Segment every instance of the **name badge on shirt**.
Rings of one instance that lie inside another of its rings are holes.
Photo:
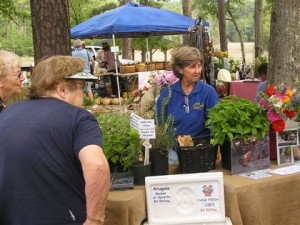
[[[196,102],[195,104],[194,102],[193,109],[197,110],[200,110],[204,108],[204,104],[202,103]]]

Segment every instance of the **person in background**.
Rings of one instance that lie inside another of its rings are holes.
[[[102,42],[102,48],[97,51],[96,56],[96,60],[98,63],[99,67],[104,68],[106,67],[106,65],[104,57],[104,53],[103,46],[108,45],[108,43],[106,42]]]
[[[171,66],[175,76],[180,79],[169,88],[165,87],[162,91],[156,103],[156,113],[159,115],[157,123],[161,123],[161,115],[166,118],[168,115],[172,115],[174,120],[175,136],[184,135],[189,135],[193,138],[194,137],[205,136],[210,134],[210,130],[204,126],[207,119],[208,109],[212,108],[219,100],[218,95],[213,87],[200,80],[203,63],[203,59],[200,52],[197,48],[185,46],[179,49],[172,54]],[[178,163],[178,157],[176,152],[172,149],[169,154],[169,163]],[[168,100],[167,104],[164,103]]]
[[[217,93],[220,98],[222,98],[229,95],[230,93],[230,84],[232,80],[230,72],[226,69],[220,69],[217,75],[216,88]]]
[[[6,133],[0,136],[0,224],[23,225],[70,224],[81,225],[104,224],[104,217],[105,207],[110,187],[110,175],[108,163],[102,149],[102,133],[95,117],[89,112],[81,107],[84,95],[85,81],[98,78],[84,71],[84,62],[82,58],[67,56],[53,56],[39,62],[31,79],[31,85],[29,89],[29,99],[9,106],[1,113],[0,122],[0,130]]]
[[[102,44],[103,56],[102,64],[104,64],[108,72],[112,72],[114,73],[116,72],[115,57],[113,51],[112,53],[109,45],[107,42],[103,42]],[[110,75],[112,93],[111,97],[117,97],[118,95],[117,77],[114,75]],[[119,71],[120,62],[117,56],[117,68]],[[120,86],[121,90],[124,90],[125,88],[123,84]],[[121,79],[119,76],[119,81],[121,81]]]
[[[79,57],[84,59],[84,69],[89,73],[91,73],[91,65],[94,65],[95,63],[95,62],[91,54],[84,48],[85,44],[84,42],[79,39],[76,39],[74,43],[75,50],[73,51],[72,52],[72,56],[75,57]],[[89,98],[93,101],[93,94],[91,86],[92,86],[92,82],[87,82],[86,90],[85,90]]]
[[[200,80],[202,68],[203,60],[198,49],[193,47],[183,46],[172,54],[172,69],[175,75],[180,80],[171,86],[171,96],[169,102],[166,106],[165,111],[166,115],[172,115],[174,119],[174,126],[176,129],[176,136],[181,135],[191,135],[191,137],[196,137],[210,134],[210,130],[204,126],[207,118],[208,109],[212,108],[219,100],[219,98],[214,88]],[[164,108],[163,104],[164,100],[169,94],[169,89],[164,87],[155,105],[159,116]]]
[[[26,79],[25,78],[21,70],[21,58],[17,55],[11,52],[6,51],[2,50],[1,52],[0,50],[0,113],[8,104],[8,102],[10,98],[17,94],[20,94],[23,88],[22,82]]]
[[[90,71],[92,72],[89,72],[93,75],[94,75],[94,71],[95,61],[95,57],[93,53],[92,55],[92,53],[87,50],[86,49],[86,45],[84,41],[82,41],[82,49],[84,49],[88,52],[89,52],[90,56],[92,57],[92,61],[91,59],[89,63],[90,67]]]
[[[265,92],[267,87],[267,72],[268,64],[266,63],[262,63],[258,68],[259,69],[257,71],[259,75],[262,82],[258,85],[256,93],[255,101],[258,102],[259,102],[260,98],[259,93],[261,92]]]

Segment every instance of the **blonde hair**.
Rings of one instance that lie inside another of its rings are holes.
[[[0,52],[0,77],[4,77],[8,75],[12,70],[18,67],[21,67],[22,62],[20,57],[14,53],[8,51],[2,50]]]
[[[31,77],[31,82],[29,94],[29,98],[38,98],[44,96],[46,96],[49,92],[54,91],[58,83],[65,80],[65,77],[73,75],[84,70],[84,61],[82,58],[69,56],[53,56],[39,62],[35,69],[34,73]]]
[[[203,60],[200,52],[197,48],[188,46],[184,46],[173,52],[171,62],[171,66],[174,73],[177,78],[182,79],[182,75],[183,76],[179,71],[179,69],[180,69],[187,66],[192,65],[198,62],[203,63]]]

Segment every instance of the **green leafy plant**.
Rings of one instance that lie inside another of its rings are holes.
[[[103,134],[103,149],[104,153],[108,160],[114,163],[120,162],[123,166],[125,171],[131,167],[132,163],[136,162],[141,154],[141,147],[139,135],[138,131],[130,127],[130,115],[126,114],[120,114],[106,113],[108,114],[101,115],[97,117],[98,122]]]
[[[239,98],[235,96],[227,96],[219,101],[213,108],[209,109],[208,114],[208,118],[206,122],[206,126],[211,129],[212,133],[211,132],[212,138],[211,144],[216,145],[222,145],[226,139],[230,143],[233,139],[240,138],[246,143],[249,137],[263,138],[270,127],[270,124],[267,118],[258,105],[250,100]]]
[[[83,100],[83,106],[92,106],[93,105],[93,101],[88,97],[84,97]]]
[[[254,74],[257,78],[259,75],[257,71],[259,67],[262,63],[268,63],[268,56],[264,54],[260,54],[257,58],[256,57],[253,63],[252,68],[254,72]]]

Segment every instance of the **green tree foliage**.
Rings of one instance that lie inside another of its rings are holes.
[[[243,36],[243,40],[246,42],[254,42],[254,21],[253,17],[254,13],[254,0],[230,0],[230,9],[227,3],[227,12],[230,10],[233,14],[234,17],[238,23]],[[193,7],[197,15],[197,16],[201,17],[208,21],[212,26],[212,33],[214,37],[219,37],[218,32],[217,27],[218,29],[217,18],[217,1],[198,0],[194,0]],[[270,8],[271,0],[267,0],[266,4],[264,4],[265,11],[264,14],[264,43],[267,44],[269,37],[269,22]],[[228,39],[232,42],[239,42],[239,38],[237,33],[233,24],[229,22],[227,24],[227,31]],[[227,20],[230,21],[231,19],[227,13],[226,17]]]
[[[18,14],[17,13],[16,7],[15,6],[12,0],[0,0],[0,14],[2,18],[12,20],[14,19],[14,15]]]
[[[16,1],[4,0],[0,0],[0,22],[1,26],[0,27],[0,48],[5,50],[12,51],[22,56],[27,55],[32,55],[33,51],[32,35],[31,28],[30,11],[29,0],[20,0]]]

